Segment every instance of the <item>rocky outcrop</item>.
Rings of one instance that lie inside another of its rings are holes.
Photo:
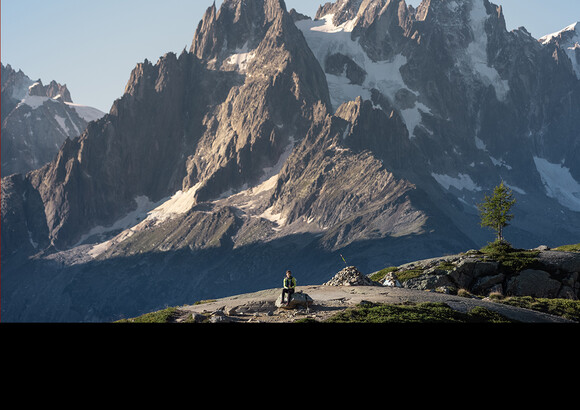
[[[404,287],[412,289],[431,290],[455,294],[460,288],[478,295],[486,296],[493,293],[509,296],[529,296],[543,298],[561,298],[577,300],[580,298],[580,253],[546,250],[540,251],[532,250],[509,261],[501,258],[497,260],[478,251],[470,251],[463,254],[415,262],[401,266],[391,274],[401,281]],[[523,259],[518,263],[517,258]]]

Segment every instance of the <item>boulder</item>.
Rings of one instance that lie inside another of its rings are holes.
[[[557,297],[562,284],[558,281],[551,278],[549,273],[541,270],[527,269],[516,275],[508,281],[506,292],[511,295],[518,296],[529,296],[541,298],[553,298]]]
[[[303,306],[308,307],[313,303],[313,299],[307,294],[301,291],[296,291],[292,296],[289,304],[282,304],[282,296],[281,291],[275,303],[275,307],[291,309],[299,306]]]
[[[425,274],[414,278],[408,279],[405,283],[404,287],[406,288],[422,290],[434,290],[438,288],[457,288],[456,285],[448,274],[441,274],[434,273],[430,274]]]
[[[385,276],[382,282],[383,286],[395,287],[402,287],[402,285],[396,276],[393,272],[388,272]]]
[[[484,262],[477,258],[467,258],[462,260],[457,264],[455,269],[450,274],[451,278],[455,281],[458,287],[467,289],[471,287],[472,283],[478,278],[482,276],[489,276],[497,274],[499,263],[494,261],[490,262]]]

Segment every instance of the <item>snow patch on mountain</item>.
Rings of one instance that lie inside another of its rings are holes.
[[[149,221],[154,221],[158,224],[174,216],[183,214],[189,211],[196,203],[195,195],[198,189],[202,186],[201,182],[185,191],[180,190],[174,194],[171,198],[163,202],[162,204],[151,211],[146,219]]]
[[[136,233],[161,224],[170,219],[187,212],[196,204],[195,195],[201,184],[197,184],[184,192],[180,190],[169,198],[165,198],[155,203],[145,196],[140,196],[135,198],[136,208],[118,220],[110,226],[105,227],[101,226],[94,227],[86,234],[81,239],[75,246],[78,246],[92,236],[114,233],[116,231],[122,231],[111,239],[98,243],[91,248],[89,255],[94,258],[106,251],[112,246],[129,238]]]
[[[449,175],[445,175],[433,173],[431,173],[432,177],[444,188],[448,190],[453,187],[459,190],[478,191],[483,190],[473,181],[469,175],[465,174],[459,174],[458,177],[453,177]]]
[[[499,159],[499,160],[495,158],[490,155],[490,159],[494,165],[494,166],[498,166],[508,168],[506,169],[511,170],[512,168],[511,166],[506,163],[503,159]]]
[[[248,63],[255,58],[255,50],[249,50],[247,41],[241,49],[237,49],[235,53],[229,56],[225,61],[225,63],[236,67],[238,71],[244,72],[247,68]]]
[[[487,149],[486,145],[479,137],[475,136],[475,142],[476,148],[483,151],[487,151]]]
[[[561,36],[563,33],[570,32],[574,32],[576,38],[578,35],[578,33],[576,29],[578,25],[580,22],[576,22],[559,31],[551,34],[546,35],[540,38],[539,40],[542,44],[546,44],[553,40],[554,39]]]
[[[88,233],[84,234],[75,246],[79,246],[88,239],[96,235],[102,235],[121,230],[126,230],[136,225],[140,221],[144,220],[147,216],[159,203],[153,203],[145,196],[139,196],[134,199],[136,206],[134,210],[128,213],[123,217],[116,221],[111,226],[97,226],[91,229]]]
[[[504,185],[510,189],[522,195],[527,195],[526,191],[514,185],[509,184],[504,181]]]
[[[350,33],[352,32],[358,18],[346,21],[338,26],[334,25],[333,20],[335,14],[328,14],[319,20],[323,24],[315,26],[310,29],[313,31],[327,33],[337,33],[341,32]],[[343,4],[343,8],[347,4]]]
[[[95,121],[103,117],[105,113],[93,107],[77,104],[66,102],[65,103],[67,106],[73,108],[81,118],[88,122]]]
[[[473,1],[473,7],[470,14],[470,22],[474,40],[467,48],[467,55],[470,60],[472,68],[486,85],[492,85],[495,89],[497,98],[501,101],[505,101],[510,88],[507,80],[503,80],[496,69],[488,65],[487,48],[488,41],[485,29],[485,23],[489,17],[482,1]]]
[[[542,180],[547,196],[557,200],[563,206],[573,211],[580,212],[580,184],[572,176],[569,169],[560,164],[551,163],[545,159],[534,157],[534,162],[537,170]]]
[[[57,114],[56,113],[54,117],[58,124],[61,129],[65,135],[69,135],[71,132],[70,128],[66,125],[66,118],[62,117]]]
[[[68,102],[64,102],[65,105],[75,110],[78,115],[86,121],[89,122],[102,118],[105,114],[105,113],[93,107],[72,103]],[[38,109],[48,102],[57,103],[61,102],[56,98],[52,98],[44,96],[35,96],[26,94],[22,99],[16,108],[25,105],[29,106],[33,110]]]
[[[45,102],[50,101],[54,101],[52,98],[48,97],[40,96],[36,96],[26,95],[20,102],[16,108],[18,108],[22,105],[26,105],[30,107],[32,109],[36,109],[42,106]]]

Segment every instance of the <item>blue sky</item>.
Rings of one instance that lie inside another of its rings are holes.
[[[189,49],[195,30],[205,11],[214,0],[1,0],[0,50],[2,63],[23,71],[33,80],[42,79],[45,84],[53,80],[68,86],[74,102],[92,106],[108,112],[114,100],[122,95],[132,69],[146,58],[155,63],[159,57],[169,51],[179,53],[185,48]],[[580,20],[580,0],[491,0],[494,4],[503,5],[508,30],[523,26],[536,38],[557,31]],[[313,17],[319,5],[329,0],[286,0],[288,9],[294,8],[303,13]],[[407,4],[418,5],[421,0],[407,0]],[[218,7],[223,0],[215,0]]]

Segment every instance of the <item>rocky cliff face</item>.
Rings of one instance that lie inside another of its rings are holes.
[[[378,281],[385,286],[392,286],[389,281],[395,278],[402,278],[402,283],[397,286],[413,289],[435,291],[455,295],[460,289],[482,296],[487,296],[491,293],[507,296],[531,296],[537,298],[558,298],[578,300],[580,293],[579,273],[580,269],[580,255],[576,252],[568,252],[548,249],[544,245],[533,250],[515,250],[502,254],[485,254],[479,251],[471,250],[460,254],[413,262],[389,269],[390,273]]]
[[[41,80],[34,82],[21,71],[16,72],[9,64],[5,67],[2,63],[2,116],[1,120],[2,148],[2,155],[1,174],[5,176],[16,173],[22,174],[41,167],[54,159],[64,141],[68,138],[78,137],[90,121],[100,118],[105,114],[95,108],[74,104],[66,85],[62,85],[53,80],[47,86],[43,85]]]
[[[555,44],[542,44],[523,29],[507,32],[501,8],[486,0],[424,1],[416,10],[401,0],[341,0],[321,6],[315,20],[288,11],[282,0],[225,0],[220,8],[211,6],[198,26],[189,53],[163,55],[155,65],[146,60],[132,71],[124,94],[105,117],[89,124],[81,136],[66,141],[53,161],[40,169],[3,181],[2,227],[15,239],[2,240],[2,269],[9,273],[2,290],[8,317],[33,318],[37,307],[23,305],[19,280],[41,286],[48,270],[59,278],[46,287],[45,298],[67,298],[66,309],[47,313],[46,320],[95,320],[125,309],[131,315],[163,306],[278,285],[276,274],[289,268],[303,273],[303,282],[319,283],[342,263],[338,251],[364,270],[477,247],[492,238],[479,227],[475,204],[502,179],[515,191],[518,201],[517,219],[506,235],[520,246],[577,242],[580,229],[580,170],[577,163],[580,84],[567,53]],[[25,274],[16,273],[17,257],[39,252]],[[108,289],[101,298],[89,289]]]

